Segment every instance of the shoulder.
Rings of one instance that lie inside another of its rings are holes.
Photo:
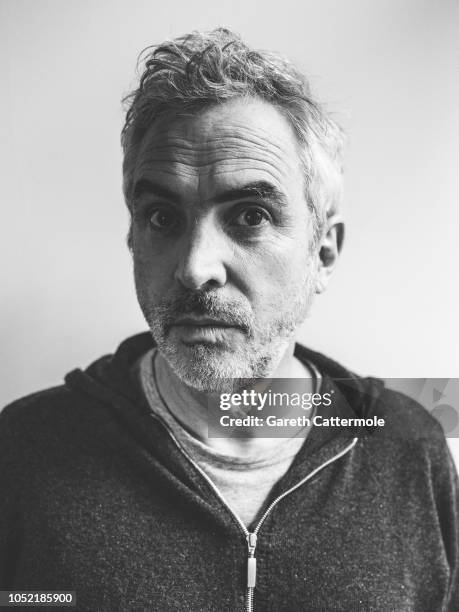
[[[414,439],[420,439],[427,438],[432,439],[438,442],[444,440],[444,433],[440,424],[430,413],[427,409],[414,399],[398,391],[382,387],[379,394],[371,399],[367,406],[366,415],[370,417],[374,416],[384,419],[386,424],[386,430],[398,437],[408,437]]]
[[[0,412],[0,421],[1,425],[18,423],[22,421],[45,419],[50,416],[56,417],[62,412],[67,412],[69,408],[77,406],[84,402],[83,398],[65,385],[60,385],[53,387],[38,391],[18,399],[5,406]]]
[[[71,397],[71,394],[65,385],[58,386],[38,391],[18,399],[5,406],[0,413],[0,424],[3,426],[10,425],[29,419],[42,418],[48,413],[67,405]]]
[[[372,433],[364,442],[364,446],[372,452],[382,461],[379,450],[385,455],[384,462],[392,464],[393,469],[405,474],[407,486],[413,487],[416,480],[426,481],[430,489],[446,491],[454,497],[457,492],[457,471],[448,446],[442,426],[419,402],[399,391],[383,388],[380,394],[370,402],[365,417],[383,418],[386,425],[374,429]]]
[[[323,354],[297,344],[295,354],[302,360],[308,360],[315,364],[318,369],[334,388],[338,388],[345,398],[353,413],[358,417],[368,419],[373,417],[384,419],[385,426],[370,432],[376,435],[376,439],[389,441],[389,439],[416,443],[415,447],[430,450],[435,454],[438,449],[444,449],[446,445],[445,436],[441,425],[418,401],[401,392],[388,388],[383,380],[372,377],[361,377]]]
[[[0,447],[4,450],[2,454],[5,459],[8,448],[10,455],[19,456],[23,453],[29,454],[35,449],[44,449],[69,444],[85,430],[88,431],[97,421],[101,421],[101,407],[88,395],[65,385],[60,385],[34,393],[19,399],[7,405],[0,413]]]

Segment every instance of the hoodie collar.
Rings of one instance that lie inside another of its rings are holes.
[[[75,369],[64,378],[68,386],[85,390],[92,395],[115,398],[117,395],[147,408],[147,404],[140,386],[132,375],[132,366],[149,350],[156,346],[150,332],[144,332],[128,338],[121,343],[114,354],[101,357],[92,363],[86,370]],[[372,405],[384,389],[384,384],[380,379],[360,377],[319,352],[307,348],[297,343],[294,354],[303,363],[312,362],[319,370],[323,378],[321,393],[329,392],[338,393],[341,401],[332,403],[330,408],[323,411],[324,416],[366,417]]]
[[[122,342],[114,354],[104,356],[94,362],[84,371],[77,369],[69,373],[65,379],[67,385],[107,404],[116,410],[126,423],[138,422],[150,414],[150,408],[139,383],[132,375],[132,366],[149,350],[156,345],[149,331],[128,338]],[[330,393],[334,400],[329,407],[322,406],[319,413],[325,418],[336,416],[344,418],[368,417],[372,408],[384,388],[382,381],[371,378],[361,378],[322,354],[296,343],[294,355],[303,362],[310,361],[317,367],[322,376],[321,393]],[[298,465],[303,472],[306,463],[311,469],[330,454],[338,451],[355,436],[367,435],[371,433],[364,429],[333,427],[318,427],[314,426],[307,437],[308,443],[303,446],[296,458],[288,475],[293,478],[298,476]]]

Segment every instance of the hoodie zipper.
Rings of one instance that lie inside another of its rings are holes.
[[[344,449],[323,463],[312,471],[295,485],[277,497],[273,501],[265,511],[253,532],[247,534],[248,550],[247,594],[246,605],[246,612],[253,612],[253,602],[254,590],[256,582],[256,565],[255,550],[257,542],[257,535],[263,523],[269,514],[279,501],[304,484],[320,471],[349,452],[354,447],[357,442],[357,436]]]
[[[240,518],[229,505],[224,497],[208,475],[204,471],[183,448],[176,438],[166,422],[157,415],[152,412],[151,416],[162,424],[179,450],[202,476],[207,482],[221,501],[238,523],[244,535],[247,542],[248,551],[247,556],[247,587],[245,606],[245,612],[253,612],[253,603],[254,591],[256,584],[256,561],[255,552],[257,544],[258,533],[262,525],[269,514],[278,502],[304,484],[323,469],[346,454],[354,447],[357,442],[358,438],[356,437],[342,450],[316,468],[296,484],[273,500],[260,519],[253,532],[250,532]]]

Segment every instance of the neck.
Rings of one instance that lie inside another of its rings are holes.
[[[227,428],[228,435],[223,438],[208,438],[208,413],[212,394],[189,387],[176,375],[162,355],[158,351],[154,364],[159,390],[169,410],[180,423],[193,435],[212,448],[228,455],[241,457],[251,456],[258,451],[267,450],[280,444],[285,439],[276,437],[261,438],[254,427],[245,430],[243,438],[232,436],[232,427]],[[302,391],[313,392],[313,382],[311,373],[307,367],[294,356],[295,341],[293,339],[286,349],[277,367],[269,378],[276,379],[293,379],[300,380],[302,385]],[[241,408],[239,406],[233,416],[241,417]],[[304,428],[299,427],[292,433],[297,434]],[[231,415],[232,408],[226,413]],[[288,416],[287,412],[283,412],[283,416]]]

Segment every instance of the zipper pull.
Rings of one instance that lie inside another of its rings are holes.
[[[249,533],[247,536],[248,550],[247,573],[247,588],[254,588],[256,583],[256,559],[254,555],[257,542],[257,535],[254,533]]]

